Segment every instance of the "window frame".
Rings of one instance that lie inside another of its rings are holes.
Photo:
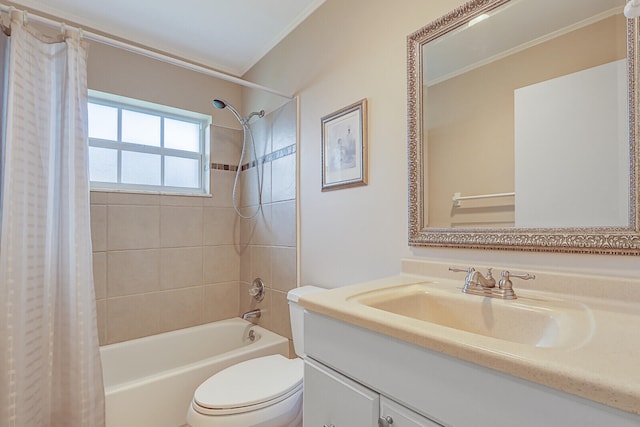
[[[112,94],[89,89],[88,103],[110,107],[117,109],[117,141],[88,137],[88,143],[89,147],[113,149],[117,151],[117,182],[90,181],[91,190],[114,191],[134,191],[186,195],[209,195],[210,151],[210,128],[212,121],[212,116],[208,115]],[[123,151],[160,155],[160,185],[122,183],[122,155]],[[122,141],[122,120],[123,110],[160,117],[160,146],[154,146]],[[199,152],[164,147],[165,129],[165,118],[199,125]],[[165,162],[166,156],[199,161],[198,174],[199,187],[180,187],[164,185],[165,179]]]

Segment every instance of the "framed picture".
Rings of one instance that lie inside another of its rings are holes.
[[[364,99],[321,118],[322,130],[322,191],[326,191],[351,187],[366,185],[368,177],[367,126],[367,100]]]

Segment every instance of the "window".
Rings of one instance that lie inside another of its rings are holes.
[[[89,90],[88,117],[89,149],[89,166],[92,189],[114,189],[145,190],[193,194],[208,194],[209,137],[208,132],[212,117],[201,114]]]

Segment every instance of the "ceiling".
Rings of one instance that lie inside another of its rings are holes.
[[[12,0],[13,5],[35,10],[92,31],[104,33],[205,66],[240,77],[247,71],[309,15],[326,0],[317,0],[134,0]]]
[[[625,0],[517,0],[500,7],[485,15],[486,19],[474,25],[470,23],[448,33],[424,45],[424,77],[426,85],[432,85],[503,57],[616,14],[622,14]]]

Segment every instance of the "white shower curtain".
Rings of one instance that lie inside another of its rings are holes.
[[[77,32],[68,32],[65,42],[50,43],[28,24],[24,24],[21,12],[13,11],[12,15],[8,75],[2,219],[0,239],[0,427],[49,427],[104,426],[104,396],[98,343],[92,271],[87,160],[87,113],[86,48]]]

